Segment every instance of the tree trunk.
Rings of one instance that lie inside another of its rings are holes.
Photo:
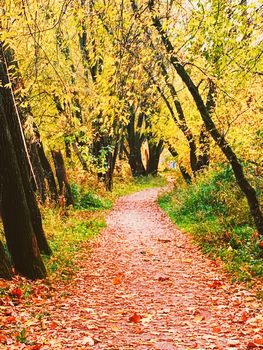
[[[153,13],[152,19],[153,25],[157,30],[160,36],[166,50],[169,55],[169,59],[172,65],[184,83],[191,94],[196,105],[203,120],[207,130],[228,160],[232,168],[237,182],[240,188],[247,200],[250,210],[251,215],[254,221],[259,234],[263,236],[263,216],[255,189],[251,185],[244,174],[242,165],[235,153],[223,135],[218,130],[210,115],[209,111],[202,98],[197,87],[185,69],[180,63],[176,56],[173,55],[174,50],[173,46],[162,26],[159,18]],[[151,0],[148,2],[149,10],[153,11],[155,1]]]
[[[46,271],[40,253],[37,240],[33,229],[32,220],[23,184],[20,168],[8,124],[4,108],[5,102],[3,98],[2,91],[0,91],[0,127],[1,131],[0,136],[0,168],[2,185],[2,216],[7,245],[12,257],[16,271],[24,276],[33,279],[42,278],[46,278]],[[8,88],[0,88],[2,90]]]
[[[200,155],[198,156],[197,165],[198,171],[208,169],[210,161],[210,148],[209,135],[205,127],[205,125],[203,125],[201,129],[199,140],[199,145]]]
[[[160,158],[160,156],[163,150],[163,145],[164,143],[161,139],[158,143],[158,144],[152,142],[148,142],[149,154],[149,158],[147,164],[147,175],[151,175],[156,176],[158,173],[158,169]]]
[[[179,164],[179,169],[186,183],[189,184],[192,182],[192,179],[190,175],[187,171],[185,167]],[[171,146],[173,145],[168,145],[168,147],[169,151],[174,158],[177,158],[178,156],[178,152]]]
[[[56,201],[58,200],[58,193],[54,175],[53,172],[53,171],[44,151],[43,145],[41,141],[39,141],[37,147],[39,157],[45,176],[46,180],[47,180],[50,193],[53,200]]]
[[[9,280],[12,278],[12,272],[10,264],[8,260],[8,258],[4,249],[3,243],[0,240],[0,278],[1,278]]]
[[[34,172],[37,184],[37,190],[40,196],[40,199],[42,203],[44,203],[46,199],[46,191],[45,176],[39,157],[38,151],[37,149],[38,147],[36,142],[33,142],[28,146],[30,158]]]
[[[73,146],[74,153],[75,153],[79,160],[82,166],[83,170],[88,171],[88,167],[86,162],[81,153],[78,147],[77,141],[74,141],[72,146]]]
[[[33,178],[33,181],[36,182],[26,145],[20,120],[14,98],[12,90],[9,88],[0,87],[0,93],[2,98],[3,114],[5,114],[8,127],[8,131],[11,135],[11,139],[18,164],[20,170],[20,174],[24,191],[26,197],[27,205],[30,211],[31,221],[40,251],[47,255],[51,255],[51,250],[46,239],[43,228],[41,216],[30,180],[30,174]],[[4,86],[10,86],[10,83],[4,49],[2,43],[0,43],[0,78]]]
[[[136,122],[136,116],[132,108],[131,110],[129,122],[127,126],[127,139],[129,147],[129,152],[127,152],[128,160],[131,170],[132,176],[136,177],[141,176],[146,176],[146,170],[142,161],[142,157],[141,150],[143,142],[145,138],[144,136],[140,134],[140,132],[145,116],[142,112],[138,117],[138,119]]]
[[[56,171],[56,175],[58,180],[59,188],[59,194],[64,196],[66,201],[66,205],[68,206],[69,205],[74,204],[74,201],[70,185],[68,181],[65,167],[63,157],[61,151],[52,150],[52,156],[53,158]]]

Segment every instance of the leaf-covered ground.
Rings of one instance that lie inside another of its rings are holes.
[[[0,281],[0,291],[8,290],[8,295],[3,294],[0,303],[0,349],[17,349],[114,349],[118,350],[133,349],[141,350],[152,349],[174,350],[178,349],[256,349],[263,346],[263,319],[262,304],[251,291],[247,291],[242,285],[232,285],[221,271],[219,262],[210,261],[194,246],[190,244],[188,237],[177,230],[164,213],[160,210],[155,202],[159,190],[151,189],[121,198],[108,217],[108,227],[93,244],[92,253],[85,248],[79,257],[80,271],[72,281],[51,286],[38,281],[28,286],[28,291],[19,289],[20,277],[11,282]]]

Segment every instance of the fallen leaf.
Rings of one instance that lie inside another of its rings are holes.
[[[255,340],[254,338],[254,343],[257,345],[261,345],[259,346],[263,345],[263,338],[256,338]]]
[[[211,288],[215,288],[214,289],[222,286],[224,284],[222,282],[218,280],[215,280],[211,283],[207,285]]]
[[[168,276],[160,276],[159,278],[158,276],[158,281],[162,281],[160,282],[166,281],[170,279]]]
[[[247,348],[255,348],[256,346],[253,342],[249,342],[247,345]]]
[[[92,337],[88,336],[87,336],[83,338],[80,343],[82,344],[80,345],[87,345],[91,346],[95,345],[95,343]]]
[[[11,290],[10,293],[12,296],[19,298],[21,298],[22,294],[23,296],[23,291],[19,288],[15,288]]]
[[[194,321],[198,323],[204,320],[205,319],[204,316],[200,315],[198,315],[194,317]]]
[[[169,239],[162,239],[158,238],[158,242],[164,243],[168,243],[172,241]]]
[[[119,274],[115,277],[113,278],[112,283],[114,285],[118,285],[122,283],[123,278],[123,274],[119,273],[121,274]]]
[[[42,346],[41,344],[35,344],[37,345],[33,345],[30,349],[31,350],[40,350]]]
[[[212,328],[212,332],[214,333],[218,333],[217,334],[221,332],[221,331],[220,327],[216,327],[216,326]]]
[[[248,320],[248,316],[247,312],[244,311],[241,316],[241,320],[242,322],[246,322]]]
[[[6,336],[0,334],[0,344],[6,344],[7,343],[7,339]]]
[[[138,323],[141,321],[142,317],[143,316],[138,315],[140,314],[134,313],[133,315],[129,317],[129,322]]]
[[[16,322],[16,318],[13,316],[8,316],[5,321],[5,324],[13,323]]]

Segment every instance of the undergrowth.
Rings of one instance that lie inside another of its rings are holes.
[[[222,167],[220,170],[207,173],[199,178],[192,184],[184,188],[178,188],[167,194],[165,194],[159,198],[159,204],[169,215],[178,227],[191,234],[194,240],[202,249],[207,254],[211,257],[220,257],[225,264],[226,269],[232,274],[233,280],[248,281],[253,281],[253,279],[263,277],[263,249],[259,244],[260,238],[256,231],[249,213],[249,209],[245,198],[240,191],[235,181],[232,171],[229,167]],[[257,179],[257,183],[253,183],[260,196],[260,179]]]

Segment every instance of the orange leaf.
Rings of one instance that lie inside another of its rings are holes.
[[[113,285],[117,285],[122,283],[123,275],[124,274],[118,274],[117,276],[113,278],[112,283]]]
[[[7,339],[6,336],[0,334],[0,344],[6,344],[7,343]]]
[[[263,345],[263,338],[256,338],[255,340],[254,338],[254,343],[257,345],[261,345],[259,346]]]
[[[8,316],[6,319],[5,323],[8,324],[8,323],[12,323],[16,322],[16,318],[13,316]]]
[[[49,325],[49,328],[53,330],[56,328],[57,328],[58,324],[56,322],[52,321]]]
[[[241,316],[241,320],[242,322],[246,322],[248,318],[248,316],[246,312],[244,311]]]
[[[142,318],[142,316],[141,316],[135,312],[131,317],[130,315],[129,322],[138,323],[139,323]]]
[[[212,330],[213,333],[220,333],[221,331],[220,327],[213,327]]]

